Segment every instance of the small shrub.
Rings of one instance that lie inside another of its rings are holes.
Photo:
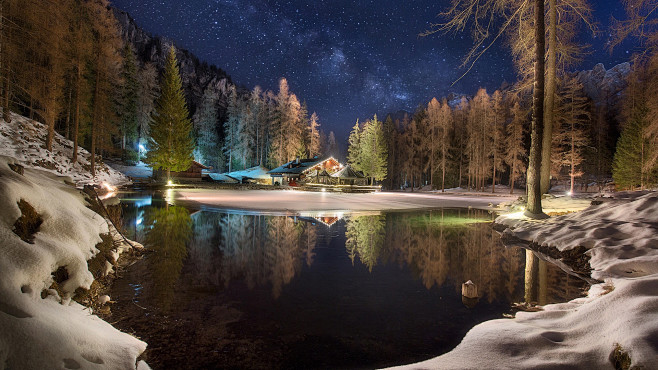
[[[609,359],[613,365],[616,370],[627,370],[631,369],[631,359],[628,353],[617,343],[614,348],[609,357]]]

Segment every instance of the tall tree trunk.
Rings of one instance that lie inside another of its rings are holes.
[[[11,121],[10,109],[9,107],[11,91],[10,78],[10,73],[11,69],[9,64],[10,60],[8,46],[10,42],[5,20],[9,15],[9,9],[10,5],[8,1],[3,1],[0,5],[0,33],[1,37],[0,42],[0,71],[2,71],[3,81],[2,81],[4,85],[2,98],[3,118],[5,122],[10,123]]]
[[[79,124],[80,110],[81,80],[82,76],[81,69],[81,64],[79,60],[78,62],[76,76],[76,85],[75,108],[75,113],[74,117],[72,139],[73,137],[73,148],[72,163],[76,163],[78,159],[78,140]]]
[[[554,117],[554,104],[556,88],[556,77],[557,27],[557,15],[556,4],[557,0],[549,0],[549,27],[548,54],[544,103],[544,126],[542,148],[541,177],[541,190],[542,194],[547,193],[550,187],[551,149],[552,134]]]
[[[90,150],[91,158],[91,171],[92,177],[95,177],[95,168],[96,146],[96,132],[97,124],[96,122],[99,117],[98,111],[99,107],[98,98],[99,100],[100,88],[99,86],[100,82],[100,68],[97,68],[96,73],[96,78],[94,92],[94,105],[91,124],[91,146]],[[97,66],[100,65],[100,54],[97,58]]]
[[[544,84],[545,33],[544,20],[544,4],[543,0],[535,0],[535,50],[534,73],[533,110],[533,114],[531,128],[531,143],[529,165],[527,175],[527,199],[526,216],[534,218],[541,218],[546,217],[542,210],[541,199],[541,164],[543,133],[544,126],[543,122]]]
[[[516,160],[514,159],[512,162],[512,166],[510,174],[510,194],[513,194],[514,186],[514,177]]]

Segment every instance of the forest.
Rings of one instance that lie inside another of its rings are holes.
[[[181,171],[192,158],[220,172],[238,170],[258,165],[271,168],[296,158],[333,155],[344,159],[334,133],[320,130],[320,117],[291,91],[285,78],[279,80],[278,92],[264,91],[257,86],[250,90],[229,83],[224,91],[208,84],[199,103],[184,93],[176,58],[182,54],[172,44],[171,70],[167,73],[165,63],[144,62],[130,42],[124,38],[108,0],[22,1],[2,1],[0,32],[1,103],[5,122],[11,122],[10,111],[41,121],[47,128],[44,147],[51,151],[55,131],[73,141],[71,161],[76,164],[79,146],[92,153],[90,170],[93,174],[97,162],[112,156],[134,164],[143,159],[152,166]],[[474,21],[472,52],[463,60],[466,67],[477,60],[492,38],[490,33],[480,33],[489,18],[500,17],[505,20],[496,37],[505,38],[517,68],[519,81],[490,93],[481,87],[474,96],[434,98],[418,107],[414,113],[388,117],[382,122],[374,119],[356,123],[349,138],[348,163],[375,182],[389,189],[428,186],[435,189],[458,187],[481,190],[503,184],[511,189],[525,186],[530,157],[533,108],[534,54],[532,6],[514,7],[514,1],[482,1],[480,12],[465,1],[453,1],[453,7],[442,15],[445,22],[434,26],[428,33],[457,31]],[[658,85],[658,55],[654,47],[658,34],[651,29],[650,2],[638,0],[627,3],[628,19],[615,24],[614,42],[639,35],[646,52],[633,57],[625,88],[613,103],[593,100],[571,70],[585,49],[574,40],[580,27],[597,33],[588,4],[583,0],[559,2],[550,0],[546,12],[546,85],[542,92],[543,148],[541,158],[542,192],[559,183],[572,192],[578,187],[596,185],[599,190],[613,182],[618,189],[647,188],[657,183],[658,163],[658,105],[655,98]],[[187,143],[178,148],[181,165],[154,155],[164,137],[158,132],[170,99],[179,99],[177,116],[187,123],[174,132]],[[174,89],[166,98],[165,88]]]
[[[135,46],[124,39],[113,9],[107,0],[22,1],[11,0],[1,2],[0,53],[3,117],[6,122],[11,122],[10,112],[18,113],[45,124],[48,130],[44,146],[50,152],[55,131],[73,141],[72,164],[77,162],[78,148],[83,147],[95,155],[90,158],[92,173],[103,158],[119,158],[132,163],[139,161],[156,145],[151,134],[151,128],[156,127],[162,102],[172,97],[162,97],[166,84],[166,61],[150,62],[136,54]],[[296,156],[308,157],[337,151],[335,135],[321,132],[318,114],[309,114],[306,104],[289,91],[286,79],[281,78],[278,93],[262,90],[257,85],[252,91],[230,84],[222,90],[208,83],[200,103],[187,93],[178,109],[192,124],[190,129],[180,135],[191,137],[194,159],[212,167],[217,171],[242,169],[257,165],[274,167]],[[179,94],[182,89],[181,74],[176,64],[178,84],[172,94]],[[172,45],[158,45],[161,53],[166,55]],[[175,57],[184,55],[180,49],[175,49]],[[191,113],[187,107],[196,108]]]

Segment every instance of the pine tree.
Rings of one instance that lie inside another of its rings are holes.
[[[157,101],[150,128],[151,139],[150,144],[150,150],[147,154],[145,162],[156,168],[164,168],[167,172],[167,178],[170,179],[170,171],[182,171],[187,169],[193,159],[193,153],[194,143],[192,135],[192,124],[183,94],[182,85],[176,58],[175,49],[171,45],[166,62],[164,74],[161,85],[161,94]]]
[[[377,120],[377,116],[375,114],[373,119],[366,122],[359,141],[360,149],[360,167],[366,177],[370,177],[371,186],[376,181],[380,181],[386,178],[387,172],[387,153],[386,141],[384,135],[382,122]]]
[[[623,189],[633,189],[637,187],[643,188],[647,183],[648,173],[644,170],[646,161],[648,157],[647,152],[648,147],[644,137],[644,133],[648,124],[647,115],[648,111],[645,104],[640,103],[633,109],[632,116],[625,126],[618,141],[613,160],[613,179],[617,187]]]

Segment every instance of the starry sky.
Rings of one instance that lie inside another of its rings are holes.
[[[151,33],[172,39],[178,46],[189,50],[200,58],[227,71],[235,83],[251,89],[256,85],[276,91],[280,77],[287,78],[292,92],[307,102],[309,111],[318,113],[322,127],[326,132],[333,130],[339,140],[344,139],[356,120],[402,110],[413,112],[419,104],[453,93],[474,94],[478,87],[485,87],[491,93],[505,81],[514,82],[516,78],[509,53],[503,44],[493,46],[465,78],[450,86],[465,70],[460,68],[461,60],[472,44],[468,34],[417,36],[438,20],[436,15],[448,7],[448,0],[296,0],[280,1],[258,0],[111,0],[113,5],[128,12],[142,28]],[[594,16],[602,32],[593,37],[583,30],[581,40],[592,46],[578,69],[590,69],[599,61],[609,68],[628,59],[633,50],[629,42],[624,43],[611,54],[603,50],[608,37],[610,17],[624,18],[624,13],[619,0],[593,0]]]

